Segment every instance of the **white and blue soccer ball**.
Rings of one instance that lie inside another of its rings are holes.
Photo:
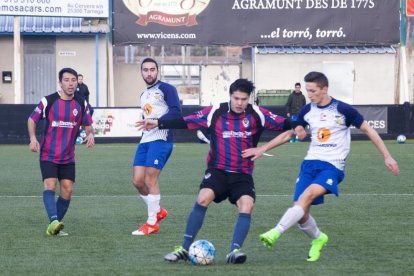
[[[406,141],[406,136],[402,134],[400,134],[399,136],[398,134],[397,141],[399,144],[404,144]]]
[[[79,136],[76,138],[76,144],[82,144],[83,142],[83,138]]]
[[[215,256],[216,252],[215,248],[212,243],[206,240],[198,240],[194,242],[190,245],[190,246],[188,254],[188,257],[192,264],[197,265],[208,265],[213,263]]]

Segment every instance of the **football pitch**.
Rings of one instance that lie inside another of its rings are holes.
[[[373,144],[367,141],[353,141],[346,169],[346,178],[340,185],[341,195],[337,198],[332,195],[326,196],[324,205],[313,207],[312,212],[321,230],[329,235],[330,240],[317,263],[308,263],[306,259],[311,240],[295,226],[286,232],[272,249],[265,248],[258,240],[259,234],[272,228],[287,208],[292,204],[292,194],[299,167],[308,147],[308,142],[286,144],[270,152],[274,157],[263,157],[256,162],[254,176],[257,195],[250,231],[243,248],[248,257],[244,265],[227,265],[224,260],[230,244],[237,211],[228,201],[210,205],[202,228],[196,239],[206,239],[213,243],[217,252],[214,264],[209,266],[194,266],[188,263],[168,263],[163,260],[163,256],[181,243],[187,216],[194,203],[205,168],[205,157],[208,151],[207,144],[177,143],[171,157],[160,178],[161,203],[169,212],[169,216],[160,223],[160,232],[150,236],[132,236],[131,232],[146,220],[146,208],[131,183],[131,163],[137,144],[98,144],[91,150],[80,144],[76,149],[77,178],[70,207],[64,221],[69,237],[48,237],[45,233],[48,221],[43,207],[41,178],[37,154],[30,152],[27,145],[0,145],[0,275],[231,275],[414,275],[414,171],[413,167],[414,141],[408,140],[406,144],[398,144],[394,141],[386,141],[387,146],[400,166],[401,174],[397,178],[388,172],[380,155]]]

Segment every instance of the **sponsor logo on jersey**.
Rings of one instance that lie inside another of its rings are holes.
[[[329,129],[325,128],[320,128],[317,132],[316,137],[319,142],[325,142],[330,139],[331,135],[331,133]]]
[[[223,131],[223,138],[233,138],[231,137],[240,138],[246,138],[251,136],[252,134],[252,132],[248,131]]]
[[[151,104],[147,103],[146,105],[145,103],[144,109],[145,115],[148,116],[152,114],[152,112],[153,108]]]
[[[52,121],[51,126],[54,127],[70,128],[74,128],[77,124],[77,122],[73,122],[57,121]]]
[[[204,179],[209,179],[211,177],[211,173],[207,173],[206,175],[205,173]]]

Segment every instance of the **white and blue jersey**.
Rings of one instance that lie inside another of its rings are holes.
[[[141,95],[141,107],[143,111],[143,115],[144,119],[173,119],[182,117],[182,112],[176,88],[170,84],[160,81],[147,88]],[[171,130],[165,129],[160,130],[158,127],[147,131],[143,131],[143,135],[141,139],[140,143],[144,143],[159,140],[163,140],[169,142],[173,142],[173,135]]]
[[[310,126],[311,138],[311,142],[305,160],[318,160],[328,162],[338,169],[343,171],[345,167],[345,162],[350,150],[351,136],[349,127],[352,125],[359,129],[364,120],[363,116],[352,106],[336,99],[332,98],[332,101],[327,106],[318,106],[313,103],[306,104],[299,113],[296,124],[302,125],[303,127]]]

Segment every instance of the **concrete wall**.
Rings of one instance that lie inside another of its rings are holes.
[[[116,63],[114,66],[114,99],[115,103],[114,106],[121,107],[134,107],[139,106],[140,102],[139,98],[141,93],[146,87],[146,85],[141,76],[140,69],[140,64],[127,64]]]
[[[14,67],[13,51],[13,38],[8,37],[0,36],[0,75],[1,77],[1,72],[6,71],[12,71],[13,83],[4,83],[0,79],[0,103],[14,103],[14,79],[15,75],[13,71]]]
[[[293,89],[295,81],[303,83],[303,77],[310,71],[323,71],[323,63],[333,61],[353,62],[355,70],[354,77],[353,104],[363,105],[376,104],[395,104],[396,82],[396,55],[392,54],[292,54],[255,54],[255,78],[256,90],[265,89]]]
[[[88,86],[91,94],[90,99],[92,106],[97,106],[96,97],[97,86],[96,81],[98,78],[99,92],[99,106],[107,106],[108,84],[108,74],[107,43],[104,35],[99,36],[99,74],[97,79],[96,61],[96,49],[95,36],[58,36],[56,39],[56,88],[58,88],[58,71],[64,67],[71,67],[84,75],[84,81]],[[0,39],[0,71],[12,71],[15,78],[13,52],[13,36],[2,36]],[[0,104],[14,104],[14,84],[3,84],[0,80]],[[23,83],[24,76],[23,71],[24,65],[23,63],[24,59],[22,56],[21,61],[21,76],[22,90],[24,90]],[[63,52],[70,52],[75,54],[64,55]],[[24,41],[22,40],[21,45],[22,50]],[[21,103],[25,102],[23,97]]]

